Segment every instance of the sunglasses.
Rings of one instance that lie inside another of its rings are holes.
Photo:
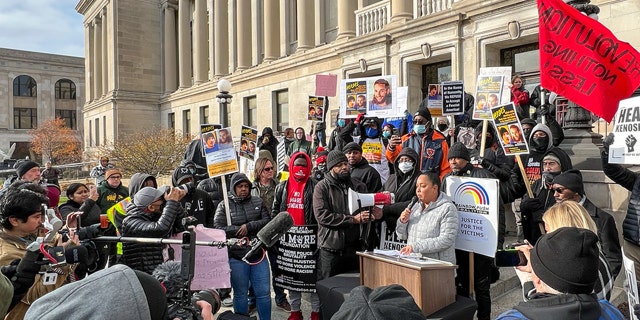
[[[566,189],[567,188],[563,188],[559,187],[560,188],[550,189],[553,190],[555,192],[562,194]]]
[[[270,172],[268,171],[273,171],[274,169],[274,167],[267,167],[263,169],[265,171]]]

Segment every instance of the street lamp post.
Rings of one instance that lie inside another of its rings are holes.
[[[231,103],[233,97],[228,93],[231,89],[231,83],[223,78],[218,81],[217,87],[219,92],[216,96],[216,99],[219,104],[219,108],[220,120],[222,127],[228,127],[229,123],[227,105]]]

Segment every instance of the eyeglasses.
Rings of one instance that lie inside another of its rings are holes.
[[[267,172],[275,170],[274,169],[274,167],[266,167],[262,170],[264,171],[268,171]]]
[[[554,192],[554,193],[558,193],[562,194],[567,188],[562,188],[561,187],[552,189]]]
[[[119,176],[111,176],[107,179],[120,179],[123,177]]]

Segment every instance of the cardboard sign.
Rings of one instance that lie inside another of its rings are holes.
[[[293,226],[281,237],[278,246],[277,263],[278,269],[274,270],[275,276],[275,285],[285,289],[293,290],[303,292],[315,292],[315,288],[317,279],[316,274],[316,257],[315,253],[317,248],[317,226]]]
[[[502,92],[503,76],[478,76],[476,88],[476,105],[474,106],[473,117],[474,120],[492,120],[491,108],[500,105],[500,97]]]
[[[529,154],[527,142],[522,130],[514,104],[511,101],[510,103],[492,108],[491,110],[494,124],[498,133],[498,139],[506,155],[525,154]]]
[[[505,104],[511,102],[511,95],[510,86],[512,74],[512,67],[484,67],[480,68],[479,75],[486,76],[502,76],[503,78],[500,97],[498,104]]]
[[[234,148],[234,144],[230,128],[225,128],[221,129],[217,129],[203,134],[203,138],[206,135],[208,140],[210,136],[213,136],[215,140],[215,147],[210,148],[205,144],[205,153],[208,173],[210,177],[215,177],[237,172],[238,170],[238,164],[236,156],[236,152]]]
[[[243,125],[241,131],[241,143],[239,152],[240,156],[248,159],[253,160],[257,158],[257,129],[246,126]]]
[[[316,87],[315,96],[322,96],[335,97],[337,89],[337,75],[329,74],[325,75],[318,74],[316,77]]]
[[[398,251],[407,245],[406,240],[400,240],[395,232],[395,231],[388,229],[387,225],[384,220],[381,224],[381,237],[379,245],[379,249],[386,250],[398,250]]]
[[[224,288],[230,288],[230,269],[228,257],[228,252],[226,247],[196,246],[196,251],[194,273],[194,277],[191,286],[191,290],[196,290]],[[197,241],[225,241],[226,238],[224,230],[206,228],[202,225],[197,225],[195,229]],[[182,254],[182,247],[178,243],[169,245],[174,249],[174,257],[176,261],[180,261]],[[173,239],[182,240],[182,232],[171,237]]]
[[[612,131],[615,135],[613,144],[609,147],[609,162],[623,164],[640,164],[640,145],[637,145],[638,139],[640,139],[640,96],[620,101],[619,106],[614,118],[615,124]]]
[[[463,114],[465,109],[464,100],[464,85],[462,81],[450,81],[442,83],[442,115],[452,115]]]
[[[354,118],[360,113],[366,112],[368,116],[384,118],[397,115],[397,110],[395,98],[397,94],[396,76],[379,76],[377,77],[361,78],[342,80],[340,86],[340,116],[344,118]]]
[[[445,180],[446,192],[458,209],[458,217],[459,225],[455,248],[462,250],[477,253],[494,258],[497,246],[499,201],[498,200],[498,179],[492,179],[449,176]]]

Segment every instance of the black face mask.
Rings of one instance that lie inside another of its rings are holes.
[[[446,124],[438,124],[438,130],[441,132],[445,131],[448,127]]]
[[[544,151],[548,148],[549,138],[547,137],[535,137],[530,140],[531,147],[540,152]]]
[[[524,138],[525,137],[529,138],[527,137],[529,137],[531,133],[531,129],[523,129]]]

